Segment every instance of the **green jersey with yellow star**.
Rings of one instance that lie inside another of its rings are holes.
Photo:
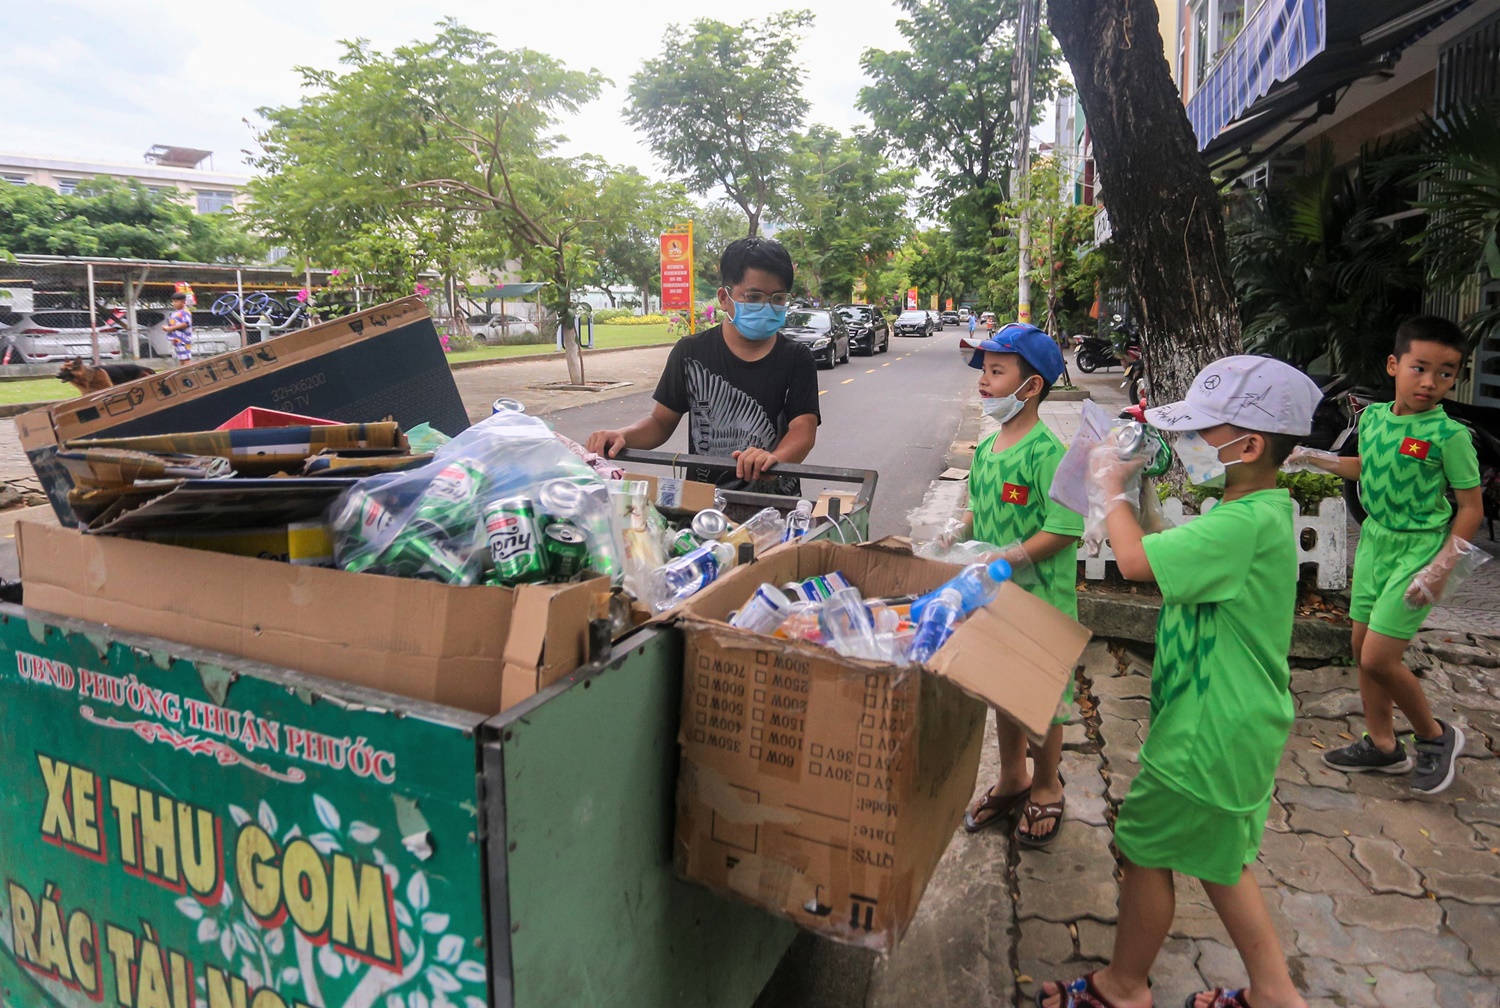
[[[1053,476],[1067,448],[1045,424],[1040,421],[1016,443],[1000,451],[994,451],[999,431],[982,441],[976,449],[968,483],[974,539],[1002,546],[1027,539],[1041,531],[1077,538],[1083,534],[1083,517],[1049,498]],[[1075,548],[1067,548],[1034,564],[1030,575],[1019,576],[1016,583],[1076,620],[1077,616],[1077,553]]]
[[[1417,414],[1395,415],[1391,403],[1378,403],[1363,409],[1359,419],[1360,498],[1369,518],[1390,531],[1427,531],[1447,528],[1454,510],[1445,497],[1448,488],[1469,489],[1481,484],[1477,458],[1470,432],[1438,406]]]

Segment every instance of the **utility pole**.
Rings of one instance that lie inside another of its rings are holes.
[[[1031,288],[1029,276],[1029,259],[1031,240],[1031,226],[1029,200],[1030,130],[1033,102],[1034,73],[1038,54],[1040,17],[1039,0],[1020,0],[1013,81],[1018,92],[1013,107],[1019,142],[1014,170],[1020,177],[1014,188],[1020,207],[1018,251],[1018,321],[1031,323]]]

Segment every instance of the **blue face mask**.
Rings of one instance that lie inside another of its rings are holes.
[[[755,341],[761,341],[771,337],[784,326],[788,308],[784,306],[778,307],[768,303],[752,304],[734,301],[735,309],[732,322],[738,332],[746,338]]]

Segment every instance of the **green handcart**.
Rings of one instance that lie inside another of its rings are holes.
[[[609,652],[499,716],[486,717],[8,604],[0,610],[0,759],[8,784],[0,793],[0,1003],[17,1008],[43,1004],[184,1008],[541,1008],[549,1006],[748,1008],[794,937],[792,925],[678,880],[670,867],[683,638],[673,626],[645,626],[615,641]],[[875,473],[787,466],[795,476],[860,485],[854,511],[817,532],[865,536]],[[634,455],[631,463],[734,464],[721,460]]]

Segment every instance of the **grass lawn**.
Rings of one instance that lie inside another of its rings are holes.
[[[673,342],[676,338],[667,336],[666,324],[652,325],[613,325],[601,324],[595,326],[595,349],[651,345]],[[555,348],[552,343],[480,347],[475,350],[456,352],[449,355],[450,362],[460,362],[524,356],[554,352]]]
[[[32,380],[0,382],[0,405],[49,401],[76,397],[76,388],[53,378],[39,378]],[[676,338],[667,336],[666,325],[601,325],[595,327],[595,349],[652,345],[674,342]],[[552,344],[494,346],[450,354],[447,359],[454,362],[507,358],[553,352]]]

